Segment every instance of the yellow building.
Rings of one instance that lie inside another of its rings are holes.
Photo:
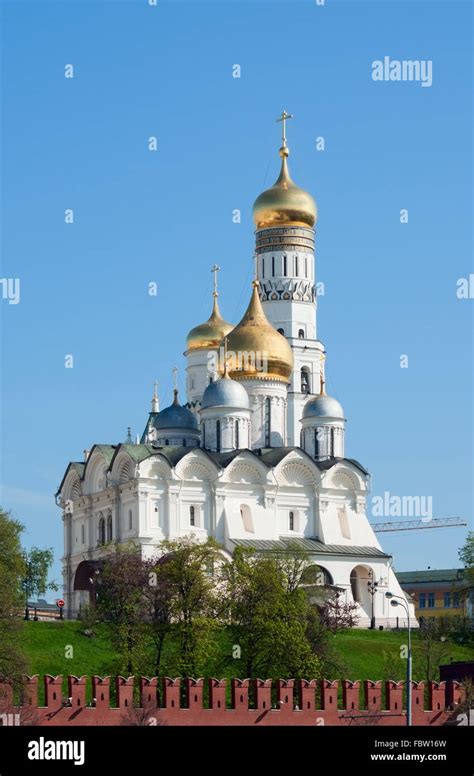
[[[472,617],[473,592],[472,583],[467,580],[465,569],[453,569],[433,570],[429,569],[420,571],[398,572],[397,577],[403,590],[411,596],[415,605],[415,611],[417,619],[426,618],[453,616],[465,616]]]

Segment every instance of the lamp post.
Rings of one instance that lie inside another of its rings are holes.
[[[375,629],[374,601],[374,597],[377,591],[379,582],[374,581],[374,574],[372,570],[367,573],[369,573],[369,580],[367,584],[368,591],[371,596],[371,618],[370,629]]]
[[[24,620],[29,621],[30,619],[28,597],[29,599],[29,581],[30,569],[28,557],[27,553],[25,551],[24,555],[25,571],[24,583],[25,597],[25,611]]]
[[[405,599],[390,592],[386,592],[385,597],[390,600],[391,606],[402,606],[405,608],[407,615],[408,637],[408,652],[407,661],[406,684],[406,695],[407,699],[406,706],[406,722],[407,726],[412,726],[412,692],[411,688],[412,678],[412,662],[411,639],[410,616],[408,603]]]

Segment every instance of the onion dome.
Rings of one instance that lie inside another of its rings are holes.
[[[178,390],[174,388],[174,400],[172,404],[158,413],[153,423],[154,427],[158,430],[167,429],[178,429],[198,430],[198,421],[196,417],[190,410],[185,407],[180,405],[178,399]]]
[[[241,321],[227,336],[228,362],[229,375],[235,380],[252,379],[276,380],[289,383],[293,368],[293,353],[285,337],[278,332],[269,322],[263,310],[258,291],[258,281],[254,280],[253,285],[253,291],[249,305]]]
[[[222,317],[219,308],[217,298],[217,293],[214,293],[214,298],[213,309],[210,318],[205,322],[193,328],[189,333],[187,337],[187,350],[190,351],[200,349],[213,349],[217,348],[224,337],[233,329],[233,325],[225,321]]]
[[[310,194],[296,185],[291,178],[289,173],[287,159],[289,151],[285,141],[283,145],[279,150],[279,154],[282,160],[280,175],[274,185],[259,195],[253,206],[253,217],[256,228],[260,229],[278,226],[292,225],[312,228],[317,221],[317,209],[316,202]]]
[[[344,412],[340,403],[334,398],[323,393],[308,402],[305,406],[303,412],[303,418],[327,418],[344,419]]]
[[[243,386],[236,381],[229,378],[226,373],[221,379],[211,382],[206,388],[203,395],[201,406],[202,410],[212,407],[225,407],[241,409],[249,409],[249,398],[247,392]]]

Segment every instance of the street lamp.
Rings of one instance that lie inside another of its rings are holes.
[[[397,596],[390,592],[386,592],[385,597],[390,600],[391,606],[403,606],[405,609],[407,614],[408,636],[408,654],[407,661],[406,684],[407,710],[406,722],[407,726],[412,726],[412,694],[411,690],[412,676],[412,662],[411,639],[410,617],[408,604],[405,598]]]
[[[374,581],[374,574],[372,570],[367,573],[369,573],[369,581],[367,584],[368,591],[371,596],[371,618],[370,629],[375,629],[374,601],[374,596],[377,591],[379,582]]]

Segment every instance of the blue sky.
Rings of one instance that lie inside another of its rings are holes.
[[[456,282],[472,273],[471,4],[467,2],[303,2],[165,2],[40,2],[3,2],[3,119],[2,276],[21,279],[21,302],[13,306],[3,299],[2,503],[26,524],[25,543],[54,547],[58,560],[62,550],[62,523],[53,496],[69,460],[82,460],[82,451],[93,444],[122,442],[128,425],[140,433],[146,420],[154,379],[159,379],[162,407],[171,400],[171,368],[178,366],[183,391],[185,338],[189,329],[209,316],[213,262],[220,264],[220,303],[226,319],[238,322],[250,295],[253,243],[252,202],[277,176],[279,132],[275,119],[284,107],[296,116],[288,127],[291,175],[318,200],[317,272],[326,292],[319,300],[318,332],[327,349],[328,388],[343,404],[348,419],[346,454],[359,460],[373,473],[373,494],[432,496],[434,516],[472,516],[472,300],[456,298]],[[466,532],[460,528],[382,536],[399,570],[454,566]],[[433,61],[433,85],[372,81],[371,62],[385,57]],[[147,138],[157,135],[158,152],[147,150]],[[74,208],[74,224],[64,224],[65,208]],[[150,297],[146,291],[150,281],[158,282],[158,296]],[[65,64],[74,64],[74,79],[64,78]],[[234,208],[242,209],[241,224],[231,221]],[[326,138],[324,153],[314,147],[318,136]],[[65,369],[65,355],[74,355],[74,369]],[[409,209],[408,224],[399,223],[402,208]],[[232,65],[241,65],[241,79],[232,78]],[[400,369],[400,355],[408,354],[408,369]]]

